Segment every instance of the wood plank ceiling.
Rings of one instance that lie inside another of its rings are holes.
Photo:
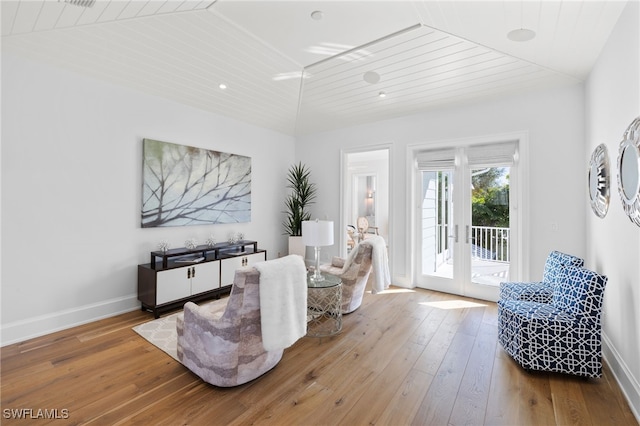
[[[545,0],[513,1],[322,1],[152,0],[146,1],[98,0],[89,8],[54,0],[2,0],[2,49],[96,78],[290,135],[310,133],[416,113],[421,111],[554,86],[579,83],[586,78],[626,3],[622,1],[564,1]],[[514,42],[505,36],[511,30],[525,27],[536,31],[536,37],[528,42]],[[364,78],[366,72],[378,79]]]

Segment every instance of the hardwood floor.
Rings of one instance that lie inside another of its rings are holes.
[[[18,413],[32,417],[49,414],[59,417],[53,424],[136,424],[245,425],[249,424],[342,425],[463,425],[633,425],[637,423],[607,366],[603,378],[595,380],[553,374],[525,372],[506,355],[497,342],[497,309],[495,304],[429,291],[396,289],[379,295],[366,294],[363,307],[344,317],[342,334],[331,338],[304,338],[288,349],[275,369],[252,382],[235,388],[216,388],[203,382],[180,364],[131,330],[132,326],[152,319],[151,314],[137,311],[2,348],[1,378],[2,424],[32,424],[35,420],[11,418]],[[47,424],[47,420],[38,420],[36,424]]]

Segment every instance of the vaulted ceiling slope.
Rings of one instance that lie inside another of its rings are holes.
[[[371,0],[347,1],[141,0],[2,0],[2,48],[30,58],[283,133],[300,135],[400,116],[450,105],[472,102],[503,95],[584,81],[627,2],[606,0],[388,1]],[[521,43],[507,38],[507,32],[523,28],[534,30],[535,39]],[[72,3],[90,3],[86,8]]]

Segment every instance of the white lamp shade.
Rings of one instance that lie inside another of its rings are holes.
[[[302,221],[302,237],[303,243],[307,246],[312,246],[316,247],[321,246],[329,246],[334,244],[334,240],[333,221],[322,221],[317,220],[313,221]]]

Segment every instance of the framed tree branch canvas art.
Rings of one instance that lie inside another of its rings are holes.
[[[192,147],[143,138],[143,178],[141,218],[142,228],[249,222],[251,218],[251,157]]]

